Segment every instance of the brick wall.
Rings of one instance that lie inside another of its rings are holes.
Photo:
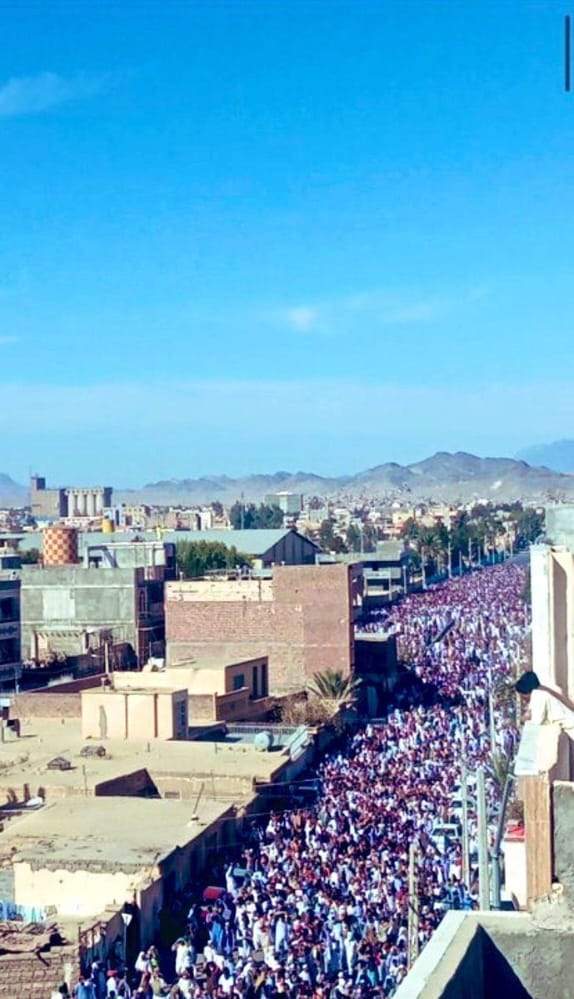
[[[18,694],[13,697],[10,712],[11,717],[23,719],[30,718],[81,718],[81,690],[101,686],[102,673],[35,691]]]
[[[330,668],[348,672],[353,662],[352,602],[349,567],[343,564],[317,566],[275,567],[273,579],[273,600],[249,601],[181,599],[186,583],[166,584],[166,628],[169,664],[205,655],[247,658],[269,654],[269,688],[272,692],[300,688],[318,671]],[[188,585],[197,587],[197,582]]]
[[[215,720],[215,694],[205,694],[201,695],[189,695],[189,722],[191,726],[196,721],[208,721]]]
[[[79,959],[77,946],[52,947],[38,955],[29,953],[19,954],[0,954],[0,999],[46,999],[64,980],[68,981],[71,987],[77,982],[79,973]]]

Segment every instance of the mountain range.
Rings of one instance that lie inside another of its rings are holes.
[[[286,491],[328,497],[411,496],[416,499],[429,498],[444,500],[498,499],[503,500],[521,499],[540,500],[563,498],[571,492],[574,498],[574,477],[542,467],[529,465],[526,461],[508,458],[482,458],[463,452],[439,452],[425,460],[405,465],[392,462],[383,463],[354,475],[326,477],[310,472],[299,471],[294,473],[282,471],[267,475],[251,475],[239,478],[220,476],[153,482],[136,491],[118,491],[115,498],[125,502],[139,501],[154,504],[204,503],[216,500],[229,504],[242,497],[246,501],[261,501],[267,493]]]
[[[281,471],[270,474],[257,474],[234,478],[224,475],[208,477],[163,480],[149,483],[139,489],[114,489],[114,502],[168,505],[193,505],[218,500],[227,505],[243,497],[245,502],[259,502],[269,493],[284,491],[341,499],[378,497],[469,501],[474,499],[506,501],[516,499],[535,501],[574,498],[574,474],[570,475],[520,459],[479,457],[465,452],[439,452],[421,461],[404,465],[393,462],[384,463],[353,475],[327,477],[304,471],[295,472]],[[18,506],[27,503],[28,489],[0,472],[0,506]]]

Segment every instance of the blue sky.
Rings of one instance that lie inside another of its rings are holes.
[[[23,481],[31,468],[56,482],[104,480],[120,486],[169,477],[305,468],[328,474],[354,471],[389,460],[416,461],[439,449],[505,456],[527,445],[574,435],[573,313],[574,263],[574,94],[564,93],[563,30],[568,6],[555,1],[333,0],[188,0],[2,1],[0,11],[3,44],[0,75],[0,469]]]

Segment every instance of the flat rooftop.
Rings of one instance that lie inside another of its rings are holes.
[[[195,807],[188,801],[154,800],[135,798],[117,798],[111,803],[109,798],[88,798],[54,802],[11,822],[0,838],[0,854],[4,858],[52,869],[77,865],[85,869],[99,867],[108,871],[112,866],[124,871],[148,870],[179,847],[184,847],[204,832],[205,827],[215,822],[230,810],[230,806],[208,800],[200,802],[197,808],[197,820],[191,819]]]
[[[251,656],[247,656],[243,657],[239,655],[231,656],[226,656],[219,654],[203,654],[178,662],[172,664],[168,667],[165,667],[159,671],[170,675],[173,671],[180,669],[190,670],[224,670],[235,665],[242,665],[252,663],[259,663],[263,659],[267,659],[267,655]]]
[[[82,738],[80,719],[22,719],[21,738],[0,743],[0,801],[7,799],[10,789],[18,795],[24,785],[28,785],[31,797],[37,795],[39,787],[44,787],[49,801],[51,789],[58,791],[59,796],[92,795],[99,784],[145,768],[152,777],[166,775],[183,778],[207,777],[220,782],[224,779],[238,790],[238,800],[243,798],[247,786],[251,787],[253,779],[268,781],[275,780],[290,757],[279,752],[259,752],[247,742],[139,740],[86,740]],[[48,770],[48,763],[59,755],[70,761],[72,770]],[[87,746],[96,747],[105,746],[106,757],[81,757],[80,752]]]

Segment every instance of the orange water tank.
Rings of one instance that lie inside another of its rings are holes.
[[[54,525],[43,529],[43,566],[53,566],[78,564],[78,531],[74,528],[61,525]]]

